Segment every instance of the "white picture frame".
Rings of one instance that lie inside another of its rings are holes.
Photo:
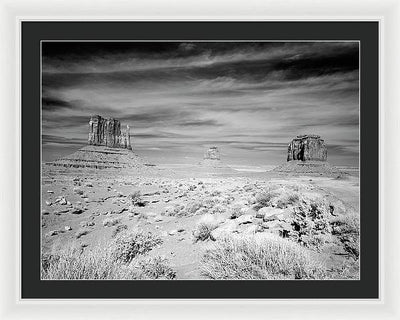
[[[254,317],[273,319],[400,319],[400,277],[399,238],[396,231],[400,223],[400,217],[397,211],[397,182],[400,177],[400,153],[396,143],[399,130],[400,110],[399,106],[400,98],[399,82],[400,66],[398,59],[400,55],[400,2],[388,0],[343,0],[315,2],[311,0],[285,1],[252,0],[243,2],[237,1],[214,1],[210,0],[169,2],[160,0],[130,2],[99,0],[95,2],[74,0],[59,2],[44,0],[18,0],[12,1],[0,0],[1,57],[0,61],[1,79],[1,111],[5,120],[0,128],[3,139],[1,162],[1,211],[3,228],[1,232],[1,276],[0,319],[73,319],[77,318],[114,319],[136,318],[157,319],[161,318],[184,319],[226,318],[233,319],[243,319]],[[371,20],[380,22],[380,218],[380,299],[376,300],[138,300],[21,300],[20,295],[20,263],[21,161],[20,62],[20,22],[32,20],[144,20],[177,21],[181,20],[216,21],[268,21],[272,20],[287,21],[354,21]]]

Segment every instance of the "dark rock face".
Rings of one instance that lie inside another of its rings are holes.
[[[205,151],[204,156],[204,160],[220,160],[220,156],[218,148],[214,146],[215,147],[210,147],[209,149]]]
[[[297,160],[298,161],[327,161],[327,149],[324,140],[317,135],[299,135],[289,144],[288,149],[287,161]]]
[[[110,147],[115,148],[120,148],[131,149],[129,127],[128,125],[125,132],[121,132],[121,126],[120,121],[112,118],[108,119],[105,119],[98,115],[95,115],[90,118],[89,124],[89,128],[88,145],[98,145]]]

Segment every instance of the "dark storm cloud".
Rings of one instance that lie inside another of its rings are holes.
[[[358,142],[359,85],[358,72],[358,42],[243,42],[239,43],[231,42],[208,43],[204,42],[169,43],[149,42],[102,43],[90,42],[43,42],[42,86],[43,94],[43,134],[85,140],[89,115],[94,114],[121,119],[122,125],[131,125],[135,143],[140,148],[201,152],[206,145],[222,145],[233,153],[246,157],[250,154],[269,152],[269,156],[279,149],[284,153],[288,143],[296,134],[309,133],[319,134],[333,147],[330,151],[348,161],[355,162]]]
[[[58,88],[65,86],[108,83],[112,82],[127,85],[145,81],[153,82],[168,81],[180,81],[186,79],[212,79],[221,76],[248,81],[258,81],[267,79],[273,73],[278,73],[284,81],[342,72],[358,70],[358,46],[339,46],[340,52],[333,51],[335,44],[327,43],[323,46],[316,47],[316,52],[293,55],[293,51],[302,46],[297,44],[290,45],[272,46],[278,52],[274,54],[263,54],[262,48],[246,44],[242,44],[249,50],[246,54],[244,49],[235,43],[231,45],[232,51],[229,55],[227,51],[218,52],[214,47],[218,47],[218,44],[201,44],[195,46],[206,47],[203,51],[196,50],[195,54],[189,55],[178,55],[165,49],[155,53],[149,50],[147,55],[138,55],[141,51],[134,51],[130,53],[136,57],[131,59],[128,53],[116,55],[110,53],[105,53],[99,58],[89,58],[85,59],[86,55],[78,56],[71,54],[67,57],[54,59],[50,57],[44,60],[43,84],[45,87]],[[271,47],[267,43],[265,47]]]
[[[42,100],[42,109],[45,110],[51,110],[63,108],[71,108],[72,106],[70,102],[61,99],[49,97],[43,97]]]

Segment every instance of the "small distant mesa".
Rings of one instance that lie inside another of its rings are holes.
[[[309,134],[306,135],[299,135],[291,141],[288,147],[287,161],[299,160],[302,161],[327,161],[327,148],[323,139],[319,135]]]
[[[224,163],[221,160],[219,149],[215,146],[213,146],[209,148],[204,152],[203,162],[202,160],[199,164],[203,167],[223,169],[228,169],[229,167]]]
[[[204,156],[204,160],[220,160],[220,154],[218,148],[216,146],[212,146],[214,147],[211,147],[207,150],[205,151]]]
[[[112,118],[106,119],[98,115],[94,115],[90,117],[89,126],[88,145],[104,146],[114,148],[132,149],[130,141],[130,129],[127,124],[126,129],[123,133],[121,130],[121,124],[119,120]]]

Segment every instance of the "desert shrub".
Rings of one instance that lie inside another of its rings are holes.
[[[210,239],[212,239],[211,232],[217,228],[218,224],[215,218],[210,214],[206,214],[198,221],[193,232],[193,234],[195,242],[200,241],[204,241]]]
[[[98,248],[95,250],[90,251],[84,254],[82,251],[74,248],[69,248],[57,254],[57,259],[51,259],[46,268],[42,268],[41,275],[42,279],[116,279],[124,274],[123,270],[118,270],[117,265],[112,261],[110,252],[103,248]],[[43,258],[42,260],[42,266],[43,264]]]
[[[201,208],[202,208],[202,203],[199,201],[194,201],[187,204],[184,210],[186,211],[187,215],[192,215],[196,214],[197,211]]]
[[[47,254],[42,254],[41,259],[41,266],[43,271],[46,272],[50,267],[52,265],[56,263],[57,263],[60,258],[60,256],[54,254],[46,253]]]
[[[226,209],[225,208],[225,207],[219,204],[216,204],[215,206],[210,209],[209,213],[214,214],[219,214],[224,213]]]
[[[299,202],[300,200],[300,198],[297,192],[292,192],[288,191],[279,196],[277,200],[276,201],[276,207],[279,208],[283,209],[293,205]]]
[[[325,269],[324,265],[313,258],[308,250],[301,246],[288,240],[270,235],[262,234],[257,234],[245,237],[235,236],[228,236],[214,243],[212,247],[205,252],[201,262],[201,268],[202,274],[212,279],[322,279],[325,273]]]
[[[117,235],[113,248],[113,256],[114,260],[119,261],[124,263],[128,263],[132,261],[137,255],[144,254],[151,250],[154,247],[162,243],[161,239],[150,232],[146,232],[139,230],[131,233],[127,232],[123,232]]]
[[[269,206],[271,205],[271,201],[275,195],[274,194],[271,190],[267,190],[262,192],[261,192],[256,195],[256,207],[260,208]]]
[[[346,259],[341,265],[332,267],[328,270],[327,279],[351,279],[353,280],[360,279],[360,275],[359,271],[360,271],[359,261],[357,260]]]
[[[331,241],[330,235],[332,230],[330,222],[331,216],[329,204],[322,197],[314,196],[309,197],[303,197],[294,208],[294,217],[291,223],[295,232],[294,236],[298,242],[307,247],[312,249],[321,250],[325,244]]]
[[[239,217],[244,214],[245,214],[245,210],[246,208],[240,205],[233,206],[230,217],[231,219],[235,219]]]
[[[112,235],[111,237],[113,238],[117,236],[119,233],[128,229],[128,226],[124,224],[123,225],[119,225],[113,230]]]
[[[43,255],[42,260],[41,279],[60,280],[77,280],[81,279],[90,280],[117,280],[156,279],[173,279],[175,275],[174,271],[168,264],[166,260],[160,257],[156,257],[144,260],[135,259],[129,264],[124,263],[113,260],[113,255],[112,246],[100,246],[86,252],[73,248],[69,248],[55,255]]]
[[[339,239],[343,244],[344,248],[353,258],[357,259],[359,258],[360,242],[360,217],[356,212],[352,211],[348,211],[345,215],[338,216],[331,220],[332,229],[332,233],[338,235]]]
[[[137,190],[130,194],[129,193],[128,199],[131,203],[132,205],[137,206],[145,206],[145,202],[142,200],[142,196],[140,191]]]
[[[176,273],[170,266],[165,258],[158,256],[156,257],[147,257],[142,259],[138,259],[134,264],[137,270],[137,276],[141,279],[173,279],[176,277]]]

